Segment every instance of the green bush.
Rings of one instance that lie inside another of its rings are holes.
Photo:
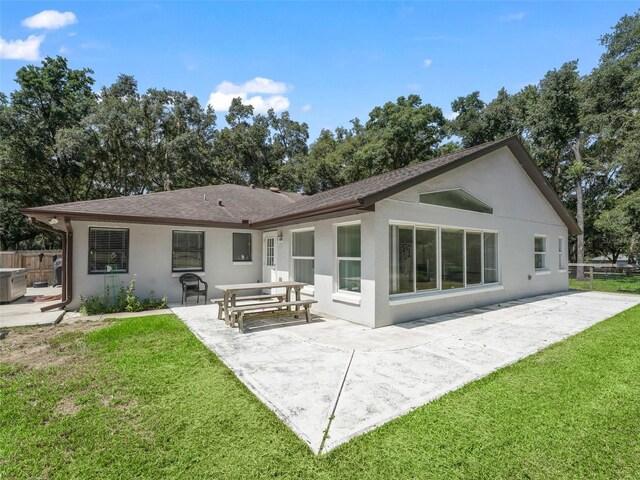
[[[135,279],[132,279],[128,286],[121,285],[113,299],[112,300],[110,288],[107,286],[103,295],[97,295],[85,297],[81,297],[81,301],[80,312],[87,315],[124,312],[137,312],[147,310],[152,310],[166,308],[168,303],[168,298],[165,296],[159,300],[151,290],[149,297],[141,299],[135,295]]]

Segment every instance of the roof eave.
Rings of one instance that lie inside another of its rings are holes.
[[[318,208],[270,218],[265,220],[255,222],[251,224],[253,227],[260,228],[275,226],[295,220],[303,219],[331,213],[335,213],[356,208],[361,208],[364,206],[361,199],[352,198],[342,202]]]
[[[161,217],[130,215],[105,214],[82,212],[74,212],[55,210],[43,208],[24,208],[19,210],[24,215],[30,217],[38,216],[51,217],[55,216],[68,217],[73,221],[87,221],[123,223],[135,223],[165,225],[188,226],[231,228],[251,228],[251,224],[247,219],[240,222],[224,222],[188,219],[173,217]]]

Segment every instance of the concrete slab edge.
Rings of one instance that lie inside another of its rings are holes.
[[[202,336],[186,322],[184,322],[192,333],[225,364],[227,368],[231,369],[243,384],[264,404],[297,436],[309,447],[312,452],[317,455],[319,446],[314,447],[312,439],[307,436],[291,419],[291,418],[270,401],[266,393],[257,385],[251,379],[251,377],[245,374],[244,369],[236,364],[233,359],[221,353]]]
[[[550,347],[588,330],[597,324],[612,317],[608,317],[600,320],[591,325],[587,328],[578,332],[573,333],[561,338],[556,341],[526,353],[522,356],[498,365],[491,370],[481,374],[475,374],[457,382],[448,388],[437,391],[425,398],[422,398],[408,407],[400,410],[395,414],[384,418],[368,426],[339,439],[333,441],[329,440],[325,444],[323,453],[327,453],[332,450],[356,437],[360,436],[377,428],[393,420],[399,419],[405,415],[438,399],[445,395],[483,378],[540,352]]]

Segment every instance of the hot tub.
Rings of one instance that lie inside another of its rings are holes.
[[[0,303],[4,303],[13,301],[25,295],[27,288],[27,270],[24,268],[0,268]]]

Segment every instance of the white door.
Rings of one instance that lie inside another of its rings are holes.
[[[277,281],[277,272],[276,267],[277,263],[276,240],[277,232],[268,232],[263,234],[263,282],[273,282]]]

